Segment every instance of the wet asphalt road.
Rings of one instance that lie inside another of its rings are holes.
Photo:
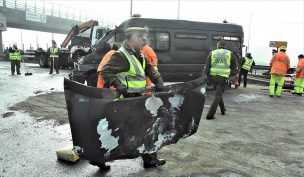
[[[52,120],[39,121],[39,118],[32,117],[24,111],[12,111],[12,115],[2,117],[4,113],[10,112],[9,107],[31,96],[53,92],[63,91],[63,78],[67,77],[68,71],[61,70],[59,75],[48,75],[48,69],[39,68],[37,64],[28,64],[29,70],[34,75],[30,76],[24,76],[24,71],[22,66],[22,76],[10,76],[9,62],[0,62],[0,98],[0,177],[23,176],[115,176],[212,176],[231,177],[254,176],[304,176],[304,115],[304,99],[284,92],[282,98],[269,98],[263,87],[250,84],[247,89],[227,90],[224,97],[227,109],[227,115],[223,116],[216,112],[216,120],[208,121],[204,119],[214,93],[208,92],[205,108],[199,128],[196,134],[173,145],[168,146],[159,151],[159,157],[167,159],[167,164],[160,168],[148,169],[143,169],[141,158],[110,162],[111,170],[107,173],[103,173],[96,167],[89,165],[87,161],[81,160],[74,164],[58,161],[55,153],[56,149],[72,144],[69,124],[59,125]]]

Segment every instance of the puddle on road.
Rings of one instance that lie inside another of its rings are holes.
[[[263,96],[265,95],[248,94],[241,94],[237,95],[237,96],[233,98],[233,101],[238,103],[241,102],[245,102],[258,101],[256,100],[261,101],[266,101],[268,97]]]
[[[68,113],[67,113],[65,100],[63,92],[53,92],[44,94],[39,94],[36,96],[32,96],[28,98],[24,101],[18,103],[14,105],[9,108],[10,110],[23,111],[28,113],[32,116],[36,118],[37,121],[46,120],[53,120],[58,124],[62,125],[63,124],[68,123]]]

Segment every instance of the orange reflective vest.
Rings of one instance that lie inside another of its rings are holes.
[[[98,76],[97,87],[98,88],[103,88],[104,86],[104,81],[100,74],[101,71],[103,66],[107,64],[112,56],[114,54],[115,54],[116,51],[114,50],[110,50],[109,52],[105,54],[100,63],[97,69]]]
[[[271,72],[271,74],[277,74],[284,77],[286,74],[286,73],[290,66],[290,60],[288,56],[283,52],[278,52],[280,53],[276,53],[272,58],[270,62]]]
[[[296,78],[304,78],[304,58],[300,58],[297,66],[296,73]]]
[[[145,45],[141,50],[141,51],[144,56],[144,58],[146,58],[153,67],[157,67],[158,61],[157,57],[153,49],[147,45]],[[147,86],[151,86],[152,84],[151,80],[147,77],[146,78]]]

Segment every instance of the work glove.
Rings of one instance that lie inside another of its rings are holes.
[[[166,86],[165,88],[164,83],[162,79],[163,78],[159,78],[156,80],[155,87],[156,92],[162,92],[167,91]]]
[[[117,80],[114,82],[114,85],[116,89],[116,91],[120,94],[127,94],[127,88],[123,85]]]

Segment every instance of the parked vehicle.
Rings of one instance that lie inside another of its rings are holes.
[[[98,22],[94,20],[90,20],[80,25],[76,25],[72,27],[70,31],[67,35],[65,39],[60,46],[61,47],[59,53],[59,66],[62,68],[73,67],[73,63],[79,58],[92,52],[91,48],[95,45],[98,40],[106,34],[107,28],[103,26],[98,26]],[[38,48],[35,52],[35,59],[39,61],[40,68],[41,67],[49,67],[49,55],[46,51],[41,48]],[[89,29],[91,29],[90,33],[84,33]],[[67,45],[71,42],[69,46]],[[78,35],[81,34],[83,35]]]
[[[242,55],[243,39],[244,35],[242,26],[234,24],[224,23],[214,23],[198,22],[182,20],[150,19],[146,18],[132,18],[125,21],[116,28],[101,39],[96,45],[96,50],[92,53],[83,57],[75,63],[75,69],[70,73],[70,78],[79,82],[84,83],[86,80],[88,85],[96,86],[97,78],[96,70],[104,54],[103,50],[98,50],[106,43],[115,42],[119,47],[125,39],[124,30],[130,27],[138,26],[139,27],[148,27],[149,31],[148,37],[150,41],[150,45],[155,51],[159,61],[158,66],[159,71],[166,82],[177,82],[192,80],[201,76],[205,61],[210,51],[216,49],[216,43],[221,39],[226,40],[227,49],[233,51],[239,59]]]

